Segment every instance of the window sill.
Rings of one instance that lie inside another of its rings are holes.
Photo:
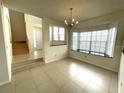
[[[75,50],[70,50],[78,53],[80,53],[90,55],[95,56],[107,58],[113,59],[113,57],[103,56],[95,54],[88,53],[84,52],[80,52]]]
[[[50,47],[59,46],[66,46],[68,44],[61,44],[57,45],[50,45]]]

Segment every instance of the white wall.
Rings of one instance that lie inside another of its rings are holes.
[[[115,46],[114,57],[112,58],[107,58],[94,55],[89,54],[81,53],[74,51],[73,52],[70,48],[69,56],[76,59],[86,62],[91,64],[96,65],[103,68],[118,72],[120,60],[121,52],[121,48],[124,35],[124,11],[120,11],[120,12],[113,13],[108,15],[94,18],[84,21],[80,22],[77,28],[74,30],[72,31],[78,31],[80,29],[85,29],[83,30],[91,28],[96,29],[101,25],[105,25],[112,26],[118,24],[117,33],[116,45]],[[110,25],[107,24],[112,24]]]
[[[16,11],[10,9],[9,11],[11,24],[12,36],[13,43],[15,41],[26,41],[26,30],[25,26],[24,13],[23,13]]]
[[[63,26],[64,28],[64,24],[56,21],[50,20],[52,19],[43,18],[42,22],[43,28],[43,41],[44,47],[43,45],[44,49],[45,57],[45,62],[47,63],[58,60],[64,58],[68,56],[68,42],[67,45],[54,46],[50,46],[49,33],[49,26],[52,25],[59,26]],[[66,30],[66,34],[67,36],[67,32]]]
[[[121,58],[120,63],[119,76],[118,89],[118,93],[124,93],[124,55],[123,52]]]
[[[2,6],[0,1],[0,85],[6,84],[7,83],[11,81],[11,66],[12,60],[11,51],[10,49],[11,47],[10,44],[11,46],[10,41],[10,32],[9,34],[10,30],[9,16],[8,13],[9,15],[8,9]]]

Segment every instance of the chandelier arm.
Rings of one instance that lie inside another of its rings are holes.
[[[79,23],[79,22],[74,19],[72,15],[73,9],[74,8],[70,8],[70,17],[68,21],[66,20],[65,19],[65,24],[71,29],[73,29],[71,28]]]
[[[72,14],[73,8],[70,8],[70,20],[72,20]]]

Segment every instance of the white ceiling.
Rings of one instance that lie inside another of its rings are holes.
[[[73,14],[76,19],[77,17],[77,20],[84,20],[95,17],[104,15],[124,9],[124,0],[3,0],[6,6],[15,10],[25,12],[23,13],[28,13],[37,16],[42,17],[46,17],[54,19],[61,21],[69,17],[69,9],[70,7],[74,8]]]

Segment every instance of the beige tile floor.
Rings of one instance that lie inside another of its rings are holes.
[[[9,84],[0,87],[0,93],[117,93],[117,73],[112,72],[98,67],[81,62],[73,59],[67,58],[62,60],[61,60],[51,63],[33,68],[22,72],[16,73],[18,74],[13,75],[12,82]]]

